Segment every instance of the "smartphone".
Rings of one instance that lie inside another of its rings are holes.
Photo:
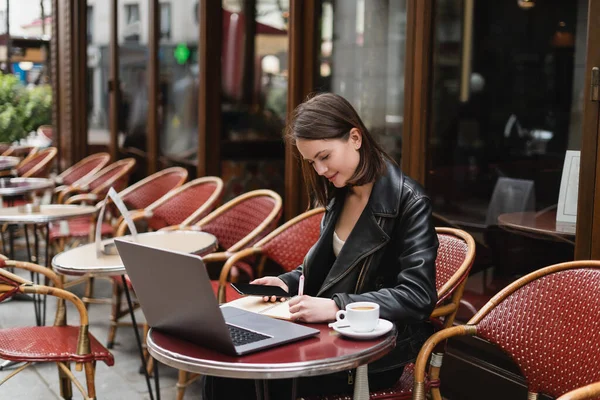
[[[277,298],[286,297],[290,297],[288,292],[287,292],[278,286],[264,285],[260,285],[240,283],[230,283],[231,287],[239,293],[243,295],[262,296],[276,296]]]

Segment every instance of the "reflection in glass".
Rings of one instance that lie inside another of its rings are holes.
[[[109,28],[110,24],[109,15],[109,2],[87,0],[87,36],[88,40],[87,53],[88,60],[87,65],[88,107],[88,145],[92,151],[107,151],[110,142],[109,123],[109,98],[108,94],[109,62]],[[120,120],[119,127],[121,131],[125,130],[124,123]]]
[[[200,82],[199,77],[198,54],[198,35],[199,29],[197,15],[198,1],[160,2],[160,24],[161,36],[159,52],[159,122],[160,142],[159,146],[161,164],[174,165],[186,166],[192,177],[196,174],[198,140],[198,94]]]
[[[515,2],[478,2],[451,0],[437,0],[435,6],[434,62],[431,129],[428,140],[426,189],[432,198],[438,222],[464,228],[474,236],[478,244],[476,263],[465,293],[465,300],[477,308],[496,291],[517,277],[544,266],[573,259],[574,238],[549,229],[531,234],[525,222],[543,220],[547,227],[555,218],[561,178],[566,149],[580,150],[581,141],[581,121],[586,37],[587,1],[561,2],[557,0],[539,3],[533,8],[522,8]],[[501,221],[523,221],[522,226],[503,226]],[[472,20],[464,6],[474,4]],[[461,54],[469,40],[472,45],[469,54]],[[460,98],[460,88],[467,89],[465,99]],[[462,36],[472,30],[472,38]],[[461,318],[469,319],[468,313]]]
[[[223,0],[222,96],[222,177],[225,183],[224,198],[228,199],[247,191],[260,188],[268,188],[283,194],[284,149],[282,137],[287,107],[288,75],[288,45],[287,26],[289,14],[289,2],[278,0],[257,1],[255,10],[249,10],[243,1]],[[254,32],[253,45],[249,46],[245,43],[247,32]],[[246,50],[253,53],[245,54]]]
[[[333,92],[343,96],[354,105],[369,131],[399,163],[401,155],[401,140],[403,124],[404,94],[404,73],[406,30],[406,1],[374,0],[357,0],[335,1],[323,0],[321,4],[321,42],[318,63],[319,77],[316,90]]]

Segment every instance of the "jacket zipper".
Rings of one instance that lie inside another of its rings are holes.
[[[358,278],[354,293],[356,294],[358,293],[363,281],[366,274],[365,272],[368,268],[371,263],[373,257],[369,257],[367,261],[366,259],[365,262],[361,271]]]
[[[366,273],[372,261],[372,257],[371,257],[367,260],[366,260],[360,273],[357,282],[354,294],[359,293],[359,291],[362,287],[366,276]],[[381,225],[382,217],[379,217],[377,223],[381,228],[383,228]]]

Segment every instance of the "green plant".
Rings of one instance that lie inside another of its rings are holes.
[[[16,76],[9,74],[0,74],[0,142],[13,142],[25,137],[30,131],[35,130],[41,125],[47,124],[51,124],[52,97],[51,90],[48,85],[42,85],[34,87],[30,89],[24,87]]]

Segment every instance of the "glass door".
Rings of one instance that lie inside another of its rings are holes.
[[[434,5],[433,76],[431,98],[432,113],[427,141],[426,188],[433,200],[436,224],[460,227],[473,235],[477,243],[477,258],[463,298],[467,306],[457,318],[465,321],[498,290],[518,277],[541,267],[574,259],[575,224],[556,225],[556,216],[564,162],[567,151],[581,151],[588,5],[586,1],[564,2],[558,0],[486,2],[467,0],[437,0]]]
[[[402,144],[402,132],[404,117],[404,76],[406,45],[407,0],[346,0],[342,1],[324,0],[320,4],[320,47],[318,57],[316,91],[333,92],[345,97],[356,109],[371,133],[397,162],[400,163]]]

